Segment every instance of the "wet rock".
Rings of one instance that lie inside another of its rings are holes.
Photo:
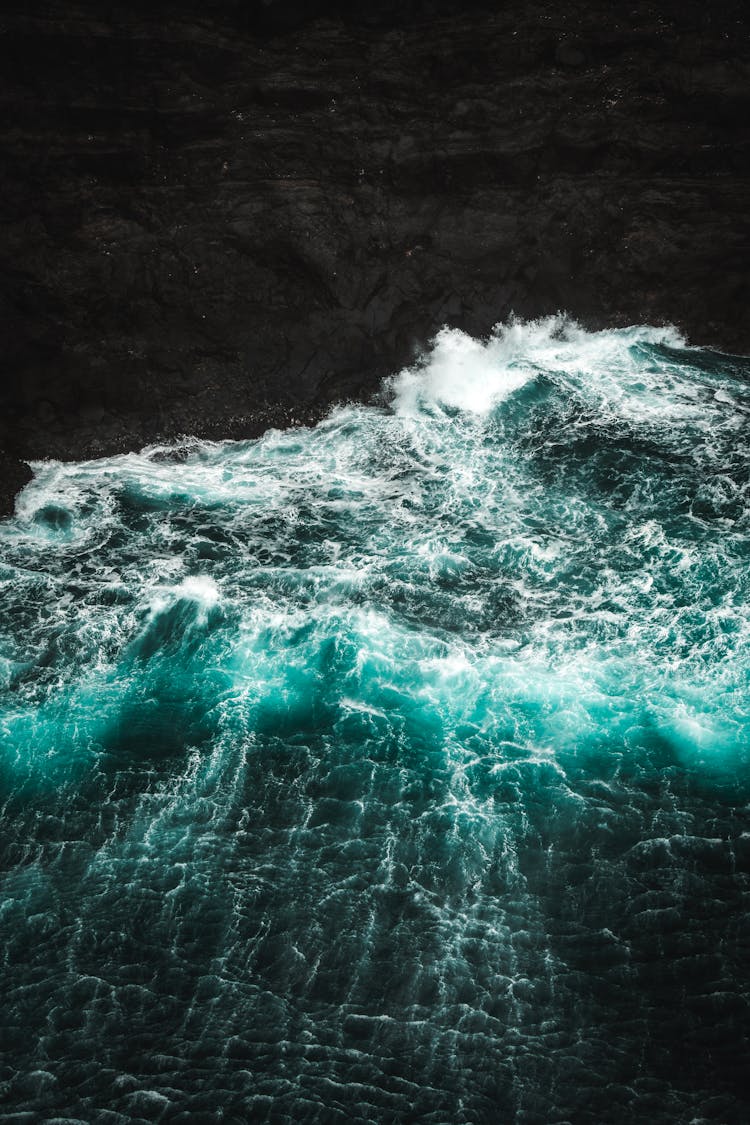
[[[32,473],[29,466],[11,453],[0,449],[0,519],[13,514],[15,495],[32,479]]]

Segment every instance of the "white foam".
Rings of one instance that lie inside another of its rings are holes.
[[[197,602],[203,609],[208,610],[214,607],[219,601],[219,589],[214,579],[207,575],[197,575],[185,578],[174,591],[177,596]]]
[[[660,345],[685,349],[685,341],[675,328],[643,326],[588,332],[563,314],[527,322],[516,320],[497,325],[488,341],[477,340],[456,329],[443,328],[419,361],[388,382],[395,413],[405,419],[447,410],[483,416],[542,371],[564,384],[602,411],[641,420],[696,418],[706,407],[706,395],[666,359],[648,364],[638,352],[638,345]],[[712,396],[714,408],[731,405],[726,398]]]
[[[415,366],[404,370],[392,382],[394,410],[403,417],[412,417],[424,410],[433,411],[443,406],[480,415],[485,414],[498,402],[525,384],[533,373],[528,368],[514,367],[514,349],[507,346],[505,337],[494,335],[486,344],[460,331],[443,328],[436,337],[430,352]]]

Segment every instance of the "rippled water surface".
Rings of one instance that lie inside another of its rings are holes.
[[[423,363],[391,380],[378,404],[340,408],[321,424],[244,443],[193,443],[80,464],[42,463],[0,534],[0,1013],[0,1104],[6,1121],[161,1122],[747,1122],[750,852],[750,590],[750,361],[687,348],[672,330],[639,328],[590,334],[558,319],[503,328],[487,345],[445,330]]]

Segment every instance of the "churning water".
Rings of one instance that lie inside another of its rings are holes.
[[[589,334],[560,318],[503,327],[486,345],[446,329],[423,362],[393,379],[376,405],[340,407],[320,424],[241,443],[190,443],[80,464],[41,463],[1,532],[3,607],[0,655],[0,1093],[7,1121],[159,1122],[746,1122],[750,860],[750,578],[750,361],[685,347],[673,330],[638,328]]]

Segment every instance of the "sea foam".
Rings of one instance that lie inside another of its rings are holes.
[[[0,622],[0,937],[5,1061],[18,1112],[34,1118],[214,1120],[217,1109],[236,1120],[614,1121],[739,1120],[729,1059],[750,994],[737,917],[749,891],[745,809],[750,791],[750,446],[747,439],[750,361],[689,347],[672,328],[634,327],[594,333],[558,317],[500,326],[483,342],[445,328],[419,361],[387,382],[373,403],[340,406],[320,423],[243,442],[197,442],[76,464],[41,462],[0,535],[4,613]],[[666,1089],[663,1068],[678,1028],[691,1065]]]

